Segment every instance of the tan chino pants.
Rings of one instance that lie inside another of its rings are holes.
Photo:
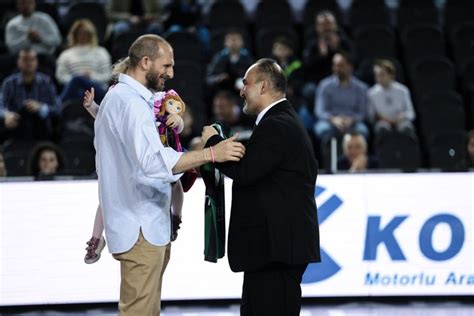
[[[161,246],[156,246],[151,244],[145,240],[141,231],[138,240],[132,249],[127,252],[113,255],[116,260],[120,261],[121,269],[121,279],[119,309],[120,316],[155,316],[160,315],[161,305],[161,288],[163,275],[170,258],[170,251],[171,245]]]

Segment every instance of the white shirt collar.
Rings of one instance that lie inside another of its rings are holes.
[[[119,75],[119,81],[132,87],[148,104],[150,107],[150,104],[153,105],[152,102],[153,93],[142,84],[135,79],[128,75],[122,73],[122,74]]]
[[[274,106],[279,103],[286,100],[286,98],[282,98],[274,102],[268,106],[258,114],[255,124],[256,125],[258,125],[261,120],[266,113]]]

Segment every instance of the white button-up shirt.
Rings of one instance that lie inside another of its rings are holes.
[[[269,105],[263,110],[259,113],[256,119],[255,125],[258,125],[263,117],[272,107],[281,102],[286,100],[286,98],[282,98],[274,102]]]
[[[171,225],[170,221],[171,183],[177,181],[181,175],[173,175],[172,169],[182,154],[162,145],[157,130],[153,113],[153,94],[144,86],[129,76],[121,74],[117,85],[107,93],[101,104],[95,123],[95,136],[94,143],[96,150],[96,164],[99,181],[99,195],[104,217],[105,231],[110,253],[122,253],[131,249],[139,238],[140,227],[146,240],[152,244],[160,246],[168,244],[170,240]]]

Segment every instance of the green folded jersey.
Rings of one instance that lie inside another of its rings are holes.
[[[212,163],[209,163],[201,166],[200,171],[201,175],[206,187],[205,195],[205,235],[204,260],[211,262],[217,262],[217,260],[223,257],[225,253],[225,209],[224,186],[224,176],[220,171],[216,169]],[[229,130],[219,123],[216,123],[212,125],[217,130],[219,135],[225,139],[231,136]]]

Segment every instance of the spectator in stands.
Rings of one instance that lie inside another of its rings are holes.
[[[239,141],[245,144],[252,134],[255,118],[249,116],[243,113],[241,106],[237,102],[237,97],[230,90],[219,90],[214,96],[212,106],[212,117],[210,120],[209,125],[218,122],[224,123],[224,126],[230,128],[230,132],[233,134],[239,133]],[[201,149],[205,146],[202,142],[201,136],[195,136],[189,140],[188,145],[189,149],[193,150]]]
[[[202,24],[202,10],[199,1],[195,0],[171,0],[169,4],[165,8],[165,14],[166,16],[164,24],[168,34],[173,32],[186,31],[196,34],[204,49],[208,52],[210,45],[210,34],[208,29]]]
[[[275,59],[282,68],[287,79],[287,91],[286,96],[291,99],[295,96],[300,96],[302,87],[304,83],[303,62],[299,59],[298,59],[294,51],[293,44],[288,38],[284,37],[277,37],[273,43],[272,50],[272,54]],[[291,100],[289,101],[294,104]]]
[[[468,132],[468,136],[467,151],[468,157],[467,166],[470,168],[474,168],[474,129]]]
[[[314,100],[314,96],[317,86],[322,79],[331,76],[332,60],[336,52],[343,50],[347,52],[351,52],[351,43],[337,23],[335,16],[329,11],[322,11],[315,16],[315,37],[308,41],[308,45],[304,49],[303,54],[304,70],[307,83],[305,85],[303,92],[308,101]]]
[[[250,136],[252,131],[252,127],[254,123],[254,119],[251,118],[243,113],[241,108],[238,104],[236,98],[232,92],[225,90],[221,90],[215,94],[213,101],[213,119],[211,123],[218,121],[222,122],[226,124],[230,127],[233,134],[240,132],[240,140],[247,140]]]
[[[227,89],[233,91],[238,94],[242,86],[242,79],[246,71],[253,64],[253,58],[248,50],[244,46],[244,42],[242,34],[236,30],[231,30],[225,35],[224,44],[224,48],[214,56],[207,69],[207,83],[212,90],[217,89]]]
[[[368,169],[376,169],[378,166],[378,161],[374,157],[368,156],[367,151],[367,143],[363,135],[356,133],[349,133],[343,136],[343,154],[338,160],[337,166],[338,170],[347,170],[350,172],[360,172],[364,171]]]
[[[0,152],[0,177],[5,177],[7,176],[7,172],[5,164],[3,152],[1,150]]]
[[[105,48],[98,46],[98,40],[96,30],[93,24],[88,19],[81,19],[74,22],[68,34],[68,48],[61,53],[57,61],[56,76],[58,82],[64,85],[61,95],[62,102],[72,99],[82,99],[84,91],[93,87],[95,90],[96,99],[100,102],[104,96],[111,76],[111,56]]]
[[[146,33],[159,34],[162,30],[160,11],[160,5],[159,1],[149,0],[138,0],[134,1],[130,0],[109,0],[106,5],[107,15],[112,24],[113,34],[114,38],[122,34],[132,30],[137,30]]]
[[[308,129],[310,129],[314,123],[314,120],[302,96],[302,90],[304,83],[303,63],[296,55],[293,47],[293,43],[286,37],[278,37],[273,41],[272,52],[273,57],[282,68],[287,79],[287,91],[286,96],[299,114]]]
[[[38,180],[49,180],[60,173],[64,168],[64,157],[61,150],[54,143],[46,142],[37,145],[32,151],[29,162],[30,170],[30,175],[34,176]]]
[[[315,112],[317,120],[313,130],[324,146],[332,137],[336,137],[349,132],[356,132],[361,134],[367,139],[369,135],[368,127],[365,125],[364,120],[367,116],[367,85],[352,75],[352,63],[348,54],[340,52],[336,54],[333,59],[333,69],[334,75],[324,79],[320,84],[318,88],[315,107]]]
[[[415,133],[414,126],[412,122],[415,118],[415,112],[411,101],[409,89],[401,83],[395,81],[396,69],[393,63],[389,60],[378,60],[374,66],[374,73],[376,84],[368,90],[369,113],[371,114],[374,124],[374,131],[377,138],[386,132],[397,131],[415,137]]]
[[[38,54],[53,55],[56,49],[61,44],[61,36],[57,26],[53,19],[46,13],[35,11],[36,5],[35,0],[17,0],[17,6],[20,14],[8,21],[5,31],[5,41],[11,54],[16,54],[21,50],[30,47],[34,49]]]
[[[10,137],[28,139],[46,139],[50,137],[51,129],[51,118],[58,114],[60,106],[55,86],[50,77],[37,71],[38,65],[38,60],[36,52],[31,49],[24,49],[19,52],[17,61],[19,72],[9,76],[4,81],[2,87],[2,96],[3,101],[0,105],[0,117],[4,122],[5,127]]]

